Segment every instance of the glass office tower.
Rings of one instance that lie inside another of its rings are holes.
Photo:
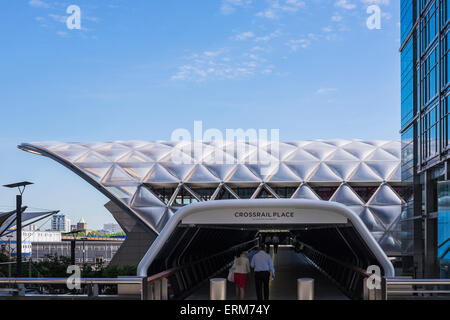
[[[449,25],[448,0],[401,0],[401,113],[403,197],[406,201],[402,215],[402,240],[403,268],[405,275],[412,275],[416,277],[447,277],[450,257],[449,250],[450,244],[448,238],[449,232],[447,202],[450,197],[450,185],[448,181],[448,164],[450,152],[448,124],[449,112],[448,103],[450,81],[448,69],[449,37]]]

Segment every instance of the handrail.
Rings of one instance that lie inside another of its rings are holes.
[[[387,300],[392,295],[393,297],[401,295],[412,295],[416,294],[420,296],[427,295],[440,295],[443,297],[450,294],[450,290],[445,290],[443,287],[442,290],[436,287],[441,286],[450,285],[450,279],[411,279],[389,278],[385,278],[385,299]],[[406,286],[403,288],[396,288],[396,286]],[[428,286],[433,286],[433,288],[425,288]],[[420,286],[417,288],[414,286]]]
[[[150,284],[154,283],[160,280],[167,278],[172,275],[177,271],[180,269],[178,268],[173,268],[168,270],[167,270],[151,276],[147,278],[147,283]]]
[[[387,278],[386,280],[386,284],[389,285],[450,285],[450,279],[403,279],[391,278]]]
[[[0,278],[0,284],[67,284],[68,278]],[[80,284],[86,284],[84,285],[93,284],[142,284],[142,278],[136,277],[128,277],[126,278],[79,278]]]
[[[239,244],[222,251],[218,253],[216,253],[208,257],[204,258],[194,261],[188,263],[189,266],[195,265],[208,260],[224,254],[231,251],[235,250],[238,248],[257,241],[257,239],[253,239]],[[178,266],[180,269],[186,266],[186,264]]]
[[[354,266],[336,259],[336,258],[329,256],[315,249],[308,245],[301,242],[298,243],[300,243],[304,245],[302,246],[306,247],[316,253],[321,255],[326,258],[333,261],[342,266],[350,269],[364,276],[365,277],[370,277],[371,274],[367,273],[366,270],[363,269],[359,267]]]

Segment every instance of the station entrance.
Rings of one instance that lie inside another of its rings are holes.
[[[359,217],[344,205],[325,201],[297,200],[230,200],[198,203],[182,208],[169,221],[140,263],[138,269],[138,276],[145,277],[169,270],[174,270],[168,280],[170,285],[170,298],[175,299],[208,299],[208,278],[225,276],[236,255],[243,251],[248,251],[250,259],[259,243],[269,235],[277,234],[280,240],[280,247],[276,255],[273,246],[269,249],[275,264],[276,278],[271,283],[271,299],[295,299],[296,279],[302,277],[311,277],[316,279],[316,290],[318,299],[362,299],[364,282],[367,277],[366,269],[373,265],[379,266],[383,276],[394,277],[394,270],[392,264]],[[250,274],[247,299],[255,298]],[[233,290],[229,290],[229,298],[234,299]]]

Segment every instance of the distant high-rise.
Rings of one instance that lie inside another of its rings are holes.
[[[450,156],[449,105],[450,88],[449,63],[450,16],[448,9],[448,0],[401,0],[401,114],[403,198],[407,201],[403,208],[402,221],[402,260],[405,273],[420,277],[450,277],[449,267],[450,263],[449,240],[450,232],[448,222],[450,212],[446,208],[450,194],[449,169],[448,163]]]
[[[53,231],[70,232],[70,219],[69,219],[64,215],[55,215],[52,217],[51,226],[51,230]]]
[[[114,223],[107,223],[109,224],[104,224],[103,229],[105,232],[111,234],[118,233],[123,231],[119,225]]]

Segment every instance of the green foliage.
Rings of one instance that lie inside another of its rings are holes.
[[[0,253],[0,263],[4,262],[8,262],[12,261],[9,256],[3,253]]]
[[[124,232],[120,232],[108,234],[102,234],[96,231],[91,231],[87,233],[83,232],[79,232],[72,235],[78,238],[83,237],[92,237],[103,238],[107,238],[113,236],[126,236],[126,233]]]
[[[8,274],[8,265],[0,265],[0,276],[7,276]],[[7,255],[3,253],[0,253],[0,262],[3,263],[12,261],[12,259]]]
[[[126,233],[122,231],[122,232],[113,233],[106,236],[126,236]]]
[[[44,277],[67,277],[67,268],[71,265],[71,261],[69,257],[60,256],[52,255],[47,255],[44,261],[40,262],[33,263],[36,270]]]
[[[115,266],[108,266],[108,267],[102,270],[102,277],[109,278],[115,278],[119,276],[131,276],[136,275],[137,271],[137,266],[125,266],[121,267]]]

